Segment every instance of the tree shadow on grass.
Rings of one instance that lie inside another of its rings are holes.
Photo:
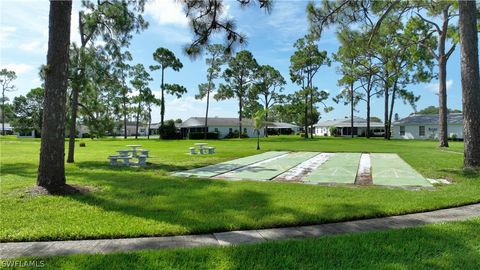
[[[11,175],[15,175],[23,177],[31,178],[35,178],[37,177],[37,173],[38,165],[30,163],[12,163],[8,164],[2,164],[1,167],[1,172],[2,176]]]
[[[86,172],[78,172],[77,179],[83,178],[82,182],[90,182],[109,186],[108,191],[95,192],[81,195],[73,195],[69,197],[81,203],[101,208],[107,212],[116,212],[121,214],[180,227],[187,233],[201,233],[240,229],[246,229],[313,224],[321,222],[319,216],[334,216],[340,213],[373,213],[378,212],[375,206],[369,204],[337,203],[321,208],[323,213],[308,212],[295,206],[274,202],[271,195],[260,188],[244,184],[236,185],[225,181],[205,179],[195,179],[161,178],[144,175],[138,178],[133,178],[115,173],[103,172],[90,173]],[[137,232],[125,231],[115,231],[115,237],[149,236],[156,235],[168,235],[173,233],[167,231],[156,233],[143,233],[141,230]],[[93,235],[85,235],[80,238],[104,238],[100,232]],[[268,185],[273,183],[267,183],[263,186],[268,190]]]
[[[76,166],[80,169],[94,170],[97,169],[105,170],[115,172],[129,171],[136,172],[159,171],[164,171],[168,172],[181,171],[187,170],[193,168],[193,166],[186,166],[177,164],[157,163],[147,163],[147,166],[126,166],[122,165],[114,166],[110,165],[108,162],[96,161],[84,161],[80,162],[75,162]],[[67,174],[69,173],[67,170]]]
[[[469,169],[465,170],[460,168],[458,169],[440,169],[439,171],[450,174],[450,175],[454,175],[458,177],[470,179],[480,179],[480,171],[468,170]]]

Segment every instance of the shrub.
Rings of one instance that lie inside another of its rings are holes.
[[[238,131],[233,131],[235,132],[230,132],[224,137],[227,138],[238,138],[239,136],[239,135]],[[249,138],[249,137],[246,133],[242,133],[241,136],[241,138]]]
[[[174,139],[182,139],[182,137],[181,133],[177,132],[177,128],[175,127],[175,123],[173,120],[169,120],[165,122],[163,128],[161,127],[160,129],[161,139],[167,139],[165,140]]]
[[[299,134],[301,138],[305,138],[306,136],[306,134],[302,132],[300,133]],[[308,134],[307,135],[308,137]]]
[[[188,136],[189,139],[205,139],[205,134],[204,132],[190,132]],[[217,132],[207,132],[207,137],[206,139],[218,139],[219,137],[219,133]]]
[[[180,133],[163,133],[165,134],[161,134],[161,139],[168,140],[174,140],[183,139],[182,134]]]
[[[81,137],[84,138],[90,138],[91,137],[89,133],[83,133]]]
[[[330,129],[329,130],[330,136],[337,136],[337,128],[336,126],[332,126],[328,128]]]

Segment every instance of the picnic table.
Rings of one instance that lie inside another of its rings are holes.
[[[110,155],[108,158],[113,166],[119,165],[118,160],[122,160],[124,165],[128,166],[132,165],[136,165],[143,166],[147,165],[147,158],[149,158],[149,150],[145,149],[141,149],[137,150],[137,148],[141,147],[141,145],[127,145],[127,147],[131,147],[133,149],[131,150],[117,150],[118,155]],[[138,163],[130,163],[130,159],[138,158]],[[132,153],[132,155],[131,156],[128,154]],[[138,155],[137,152],[141,152]]]
[[[204,147],[205,147],[209,144],[207,143],[195,143],[194,145],[198,147],[199,149],[200,154],[204,154]]]
[[[133,149],[132,152],[133,157],[136,157],[137,155],[137,148],[141,147],[141,145],[127,145],[127,147],[131,147]]]

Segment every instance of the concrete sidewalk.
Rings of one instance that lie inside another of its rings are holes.
[[[184,247],[215,246],[232,245],[246,243],[255,243],[273,240],[280,240],[298,238],[318,237],[330,235],[349,233],[373,231],[411,227],[427,224],[470,219],[474,217],[480,217],[480,203],[470,205],[421,213],[396,216],[316,225],[256,230],[232,231],[199,235],[188,235],[164,237],[154,237],[119,239],[82,240],[70,241],[22,242],[0,243],[0,259],[28,256],[49,256],[85,253],[103,253],[120,252],[149,249],[158,249]]]

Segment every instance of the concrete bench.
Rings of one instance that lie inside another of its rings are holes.
[[[143,149],[141,149],[140,151],[139,149],[140,155],[145,155],[148,159],[149,155],[149,150]]]
[[[189,147],[190,153],[191,155],[195,155],[198,153],[195,151],[195,147]]]
[[[138,165],[141,166],[146,166],[146,162],[148,157],[147,155],[138,155]]]
[[[215,149],[217,148],[213,147],[207,147],[208,153],[209,154],[214,154],[215,153]]]
[[[119,154],[119,156],[125,157],[129,155],[130,152],[133,152],[133,150],[117,150],[116,152],[120,153]]]
[[[126,156],[115,155],[111,155],[110,157],[109,155],[110,163],[112,166],[116,166],[119,165],[118,160],[123,160],[123,165],[129,166],[130,164],[130,159],[132,159],[132,157]]]

